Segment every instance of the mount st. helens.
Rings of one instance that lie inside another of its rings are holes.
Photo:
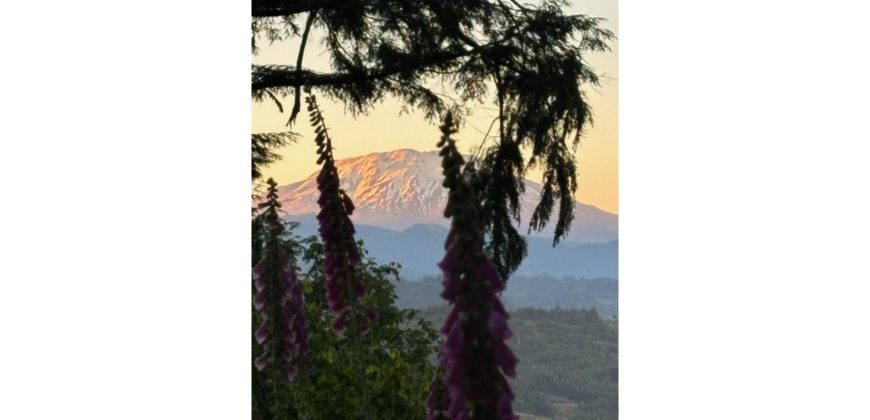
[[[441,272],[435,264],[443,258],[443,244],[448,231],[448,220],[442,216],[447,197],[442,185],[440,159],[436,152],[422,152],[404,149],[391,152],[377,153],[336,161],[344,190],[352,197],[356,207],[352,216],[357,232],[356,238],[363,240],[370,255],[380,262],[399,262],[402,267],[401,274],[408,279],[418,279]],[[588,205],[576,203],[575,218],[569,236],[556,247],[552,247],[552,228],[528,237],[528,254],[515,275],[532,276],[545,275],[593,278],[602,277],[614,279],[618,277],[617,216]],[[317,191],[315,173],[304,180],[278,188],[279,198],[286,219],[300,222],[294,233],[304,237],[317,234]],[[522,200],[522,220],[527,222],[537,202],[541,184],[526,180],[526,192]],[[521,225],[521,233],[527,232],[527,225]]]
[[[437,151],[421,152],[409,149],[402,149],[390,152],[376,153],[336,161],[343,188],[353,200],[356,207],[353,216],[354,223],[400,231],[419,224],[436,225],[449,228],[449,219],[442,217],[448,195],[442,185],[441,162]],[[575,202],[574,221],[566,241],[581,243],[600,243],[615,240],[618,236],[618,216],[579,202]],[[283,211],[290,217],[316,214],[318,193],[315,173],[304,180],[277,188]],[[533,211],[539,200],[542,185],[525,179],[525,193],[522,198],[520,232],[525,234]],[[531,232],[532,236],[552,237],[553,222],[543,232]]]

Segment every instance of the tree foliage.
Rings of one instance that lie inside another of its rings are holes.
[[[602,18],[565,14],[562,0],[545,0],[533,5],[509,0],[256,0],[252,4],[253,47],[256,53],[258,40],[299,42],[296,65],[255,65],[252,69],[252,95],[254,100],[280,103],[279,96],[295,95],[291,121],[299,109],[301,88],[312,89],[345,104],[353,113],[365,113],[386,96],[398,97],[405,107],[420,109],[429,120],[436,120],[448,109],[465,116],[475,104],[489,100],[498,107],[497,134],[492,144],[483,144],[478,151],[476,186],[482,208],[481,217],[490,241],[486,248],[500,267],[503,278],[515,270],[525,254],[525,242],[515,226],[519,220],[519,196],[523,190],[522,180],[528,169],[539,168],[543,174],[543,191],[530,222],[531,229],[542,230],[557,209],[554,245],[567,233],[573,217],[574,195],[577,185],[574,149],[592,117],[582,87],[598,85],[599,77],[586,61],[588,53],[606,51],[613,34],[602,26]],[[304,67],[304,54],[313,42],[307,38],[311,28],[318,28],[331,65],[330,71],[318,71]]]
[[[511,311],[511,326],[515,333],[509,343],[522,361],[517,367],[517,378],[510,383],[516,394],[515,406],[516,412],[552,418],[614,420],[618,418],[618,327],[615,319],[602,319],[595,309],[555,309],[523,308]],[[421,311],[419,315],[435,324],[443,322],[449,310],[446,305],[430,307]]]
[[[386,97],[397,97],[406,109],[417,108],[432,122],[445,115],[467,116],[477,104],[488,101],[497,106],[496,135],[487,135],[464,170],[457,150],[449,182],[464,187],[463,202],[473,224],[458,230],[454,251],[473,247],[475,259],[445,257],[445,264],[461,261],[447,285],[481,286],[482,282],[460,282],[473,266],[475,275],[499,285],[483,297],[496,296],[506,278],[521,264],[527,246],[518,226],[524,175],[531,169],[541,170],[543,189],[528,226],[539,231],[557,214],[553,245],[566,235],[572,220],[577,177],[574,150],[592,117],[583,89],[598,84],[598,76],[585,60],[590,52],[605,51],[613,34],[601,26],[602,19],[565,13],[562,0],[544,0],[532,5],[510,0],[252,0],[252,52],[257,55],[259,42],[291,41],[299,45],[295,65],[252,65],[252,99],[274,103],[283,113],[285,97],[293,97],[289,126],[300,112],[302,91],[315,91],[343,104],[355,115],[364,114]],[[437,372],[432,364],[437,334],[428,322],[415,320],[415,311],[396,309],[395,288],[388,278],[399,274],[395,265],[378,265],[354,245],[350,220],[353,204],[341,191],[333,170],[326,128],[316,108],[311,116],[324,169],[319,180],[324,209],[320,227],[326,245],[313,238],[301,241],[277,226],[275,215],[255,217],[252,226],[253,261],[265,260],[281,254],[303,255],[302,263],[309,268],[298,281],[305,301],[304,310],[311,331],[309,367],[278,386],[277,376],[253,370],[253,418],[258,419],[325,419],[348,418],[420,419],[426,415],[423,402]],[[513,364],[504,351],[496,367],[487,352],[511,337],[506,324],[507,315],[497,299],[464,299],[449,328],[454,341],[442,347],[448,359],[463,362],[444,364],[455,412],[466,410],[460,397],[467,398],[480,418],[510,417],[510,392],[498,366],[513,375]],[[263,168],[280,158],[276,149],[296,140],[296,134],[289,132],[252,134],[252,180],[260,179]],[[379,319],[368,328],[341,329],[341,310],[348,302],[370,307]],[[325,71],[305,67],[305,53],[315,41],[322,44],[331,66]],[[573,396],[589,406],[590,415],[603,418],[611,414],[609,402],[586,392]],[[530,396],[569,398],[572,387],[523,391]],[[277,318],[278,309],[253,315],[254,325]],[[255,355],[270,351],[260,333],[252,343]],[[611,391],[610,384],[596,371],[590,384]],[[348,264],[335,264],[336,255],[351,262],[354,276],[346,276]],[[288,332],[270,327],[268,337],[277,337]],[[491,311],[478,304],[485,301],[502,310]],[[519,380],[536,380],[538,372],[531,372]],[[455,339],[460,336],[470,339],[464,348]],[[610,362],[608,351],[600,350],[601,360]],[[605,372],[615,381],[616,370]],[[337,283],[331,280],[346,278],[354,280]],[[462,234],[474,238],[467,245]],[[281,365],[276,355],[271,365]],[[477,378],[469,388],[467,378]],[[338,292],[335,285],[349,286]]]
[[[395,290],[388,278],[398,276],[398,267],[394,265],[380,265],[370,258],[364,258],[358,269],[367,291],[362,303],[375,309],[379,317],[366,334],[358,339],[365,363],[364,369],[372,419],[419,419],[424,417],[424,402],[428,384],[435,372],[431,359],[436,347],[437,334],[429,322],[416,319],[417,311],[395,307]],[[307,419],[322,419],[361,418],[366,406],[358,385],[361,380],[356,362],[356,347],[349,342],[357,339],[345,333],[337,334],[331,329],[333,318],[326,301],[325,278],[321,269],[323,262],[323,245],[313,237],[307,240],[303,262],[313,267],[304,275],[302,283],[306,298],[306,311],[311,324],[311,343],[314,371],[291,390],[291,397],[297,410],[306,413]]]
[[[301,265],[309,268],[300,275],[299,283],[304,295],[306,316],[309,321],[310,339],[310,367],[298,376],[291,386],[287,386],[277,400],[277,412],[271,408],[275,403],[275,397],[269,392],[268,379],[253,369],[253,418],[265,420],[320,419],[361,418],[365,405],[360,386],[360,371],[356,352],[361,348],[372,419],[421,419],[424,415],[423,402],[426,396],[428,384],[435,375],[435,368],[432,361],[436,347],[437,334],[430,322],[420,319],[415,310],[396,308],[395,288],[389,278],[397,278],[398,265],[380,265],[366,256],[361,241],[358,246],[364,257],[357,269],[365,285],[367,292],[362,303],[371,307],[379,314],[378,322],[372,325],[367,333],[359,339],[344,333],[336,333],[331,327],[334,319],[326,300],[323,244],[315,237],[301,239],[292,235],[292,226],[288,228],[283,240],[284,246],[295,250],[301,257]],[[261,351],[254,341],[254,355]]]
[[[261,178],[263,168],[280,159],[281,157],[275,150],[296,141],[298,137],[294,132],[278,132],[276,133],[252,133],[251,140],[252,170],[252,182],[255,182]]]

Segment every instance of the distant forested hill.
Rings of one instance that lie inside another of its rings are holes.
[[[618,280],[610,278],[577,279],[568,277],[558,278],[547,275],[540,275],[532,277],[514,276],[509,280],[507,289],[502,296],[503,303],[510,308],[530,307],[543,308],[554,308],[559,307],[567,309],[595,308],[602,317],[611,317],[618,313]],[[429,276],[418,282],[402,281],[396,282],[397,303],[399,307],[420,309],[442,304],[443,301],[439,295],[443,289],[440,276]]]
[[[510,383],[516,394],[514,406],[522,419],[609,420],[618,420],[618,322],[614,319],[601,319],[596,310],[549,310],[524,308],[511,311],[510,325],[515,333],[509,344],[520,360],[517,370],[517,378]],[[446,306],[436,306],[421,311],[420,316],[431,321],[437,327],[442,325],[447,310]]]

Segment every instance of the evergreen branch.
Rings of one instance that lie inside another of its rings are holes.
[[[302,37],[297,58],[296,70],[298,71],[302,70],[303,57],[305,51],[310,30],[317,15],[317,10],[314,10],[309,13],[302,36]],[[288,127],[294,122],[301,108],[301,86],[295,86],[295,94],[294,105],[287,123]]]
[[[273,17],[293,15],[302,13],[309,12],[320,6],[324,2],[315,0],[252,0],[252,17]]]
[[[309,86],[329,86],[336,87],[344,85],[382,80],[398,74],[412,74],[430,71],[459,59],[479,55],[485,55],[508,38],[503,38],[496,41],[481,45],[477,45],[470,49],[455,49],[448,51],[435,51],[422,56],[411,54],[400,54],[392,58],[392,62],[379,67],[366,68],[357,66],[349,71],[341,71],[329,73],[323,73],[301,68],[298,63],[296,69],[286,65],[252,65],[252,92],[257,92],[264,89]]]
[[[262,175],[262,169],[272,163],[281,159],[281,157],[275,150],[297,141],[299,134],[288,131],[286,132],[262,133],[251,133],[251,140],[252,168],[252,181],[258,180]]]

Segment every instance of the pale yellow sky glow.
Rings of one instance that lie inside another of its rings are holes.
[[[612,41],[610,53],[593,55],[587,60],[602,76],[601,85],[597,89],[587,88],[586,92],[593,109],[594,124],[585,134],[577,151],[579,182],[576,198],[583,203],[590,204],[612,213],[618,213],[618,57],[617,41]],[[419,111],[400,115],[401,103],[391,97],[378,104],[366,115],[355,117],[345,111],[342,104],[331,102],[321,96],[319,100],[334,142],[336,159],[406,148],[425,151],[434,149],[440,135],[436,123],[427,122]],[[301,180],[317,170],[315,148],[311,131],[303,112],[293,130],[301,134],[300,141],[278,151],[284,158],[265,170],[265,177],[272,177],[281,185]],[[467,152],[472,147],[480,144],[497,111],[490,101],[478,106],[455,137],[462,151]],[[280,113],[273,102],[253,103],[252,108],[252,132],[287,131],[285,124],[293,101],[291,96],[283,100],[285,113]],[[607,18],[605,26],[618,34],[616,0],[576,0],[569,12]],[[271,45],[261,41],[262,49],[254,59],[257,64],[295,64],[298,40],[292,43],[278,43]],[[328,59],[320,52],[318,33],[313,31],[305,57],[305,67],[321,70],[328,70]],[[526,175],[528,179],[540,182],[540,174],[533,172]]]

